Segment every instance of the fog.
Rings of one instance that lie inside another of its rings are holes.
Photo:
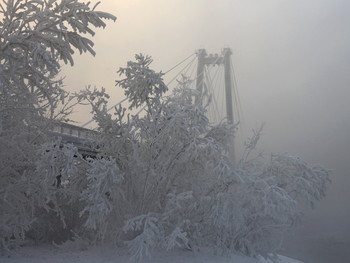
[[[96,57],[85,55],[75,57],[75,67],[66,66],[62,73],[66,78],[66,88],[70,90],[81,90],[88,84],[105,87],[112,96],[112,102],[119,102],[123,96],[122,91],[114,87],[117,69],[133,58],[134,54],[141,52],[150,55],[154,58],[154,68],[165,71],[198,49],[204,48],[211,53],[219,53],[223,47],[230,47],[233,51],[232,60],[234,65],[244,116],[244,130],[248,130],[265,121],[264,135],[260,147],[267,155],[271,152],[287,152],[301,157],[311,163],[321,164],[332,170],[332,182],[326,199],[317,204],[314,210],[307,210],[304,224],[296,234],[296,243],[291,241],[287,252],[310,262],[321,262],[321,258],[333,262],[347,262],[346,248],[350,245],[350,190],[350,107],[349,103],[350,93],[350,17],[347,13],[350,9],[350,2],[346,0],[242,0],[238,1],[228,0],[176,0],[122,0],[116,1],[104,0],[98,8],[118,16],[116,23],[109,22],[105,30],[98,30],[94,40],[97,53]],[[82,124],[92,117],[80,111],[77,115]],[[339,259],[326,257],[335,252],[334,246],[344,249],[337,252]],[[320,254],[320,259],[316,260],[315,254]],[[324,243],[315,245],[316,240]]]

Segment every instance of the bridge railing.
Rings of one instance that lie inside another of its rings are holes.
[[[57,122],[51,128],[49,132],[52,136],[58,136],[62,138],[62,142],[69,143],[75,145],[81,154],[87,156],[95,158],[98,151],[97,147],[94,142],[98,133],[96,131],[70,124],[67,123]]]
[[[59,134],[71,136],[83,139],[92,139],[94,135],[96,135],[97,132],[89,129],[66,123],[62,123],[60,122],[55,124],[54,124],[51,131],[55,133],[59,133]]]

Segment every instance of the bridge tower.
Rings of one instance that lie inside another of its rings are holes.
[[[224,69],[225,91],[226,116],[228,124],[234,124],[233,103],[233,98],[232,93],[233,89],[232,78],[231,71],[232,73],[231,64],[231,55],[232,53],[230,48],[224,48],[221,55],[215,54],[216,55],[210,54],[208,55],[205,49],[198,50],[197,55],[198,60],[197,67],[196,88],[199,92],[199,95],[196,96],[195,101],[196,104],[203,103],[203,95],[204,86],[206,85],[204,80],[205,68],[208,65],[223,65]],[[231,146],[229,152],[230,156],[233,161],[235,160],[234,147],[234,142],[232,137]]]

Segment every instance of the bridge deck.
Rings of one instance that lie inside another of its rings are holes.
[[[79,152],[83,155],[88,156],[95,157],[97,153],[96,149],[96,145],[94,145],[94,138],[99,134],[96,131],[89,129],[66,123],[60,122],[53,126],[53,127],[49,134],[56,137],[61,137],[63,142],[72,144],[78,148]]]

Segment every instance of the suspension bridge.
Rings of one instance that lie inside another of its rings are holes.
[[[176,81],[183,75],[190,80],[190,84],[189,88],[196,89],[199,93],[194,99],[194,103],[200,103],[207,106],[207,117],[211,123],[216,124],[225,119],[230,125],[241,121],[241,106],[237,86],[234,69],[231,57],[232,53],[231,48],[224,48],[220,54],[208,54],[205,49],[201,49],[182,60],[164,73],[164,77],[168,79],[167,86],[171,89],[176,88],[180,83]],[[87,128],[93,121],[93,119],[80,126],[64,123],[57,123],[50,132],[52,135],[61,137],[63,142],[72,143],[76,146],[81,153],[89,156],[93,156],[97,153],[91,148],[91,143],[93,139],[98,133],[92,129]],[[127,101],[126,97],[112,106],[107,110],[111,110],[117,106]],[[230,154],[234,160],[234,143],[232,140],[232,149]],[[140,114],[142,109],[133,116]]]

